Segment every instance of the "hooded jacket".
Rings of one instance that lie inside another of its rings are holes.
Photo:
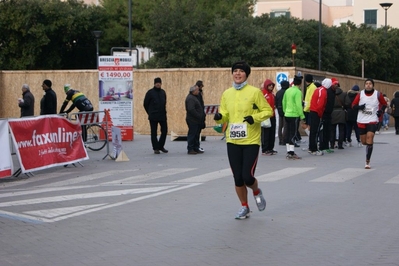
[[[310,104],[310,111],[315,112],[317,113],[319,118],[322,118],[325,108],[327,101],[327,90],[325,87],[321,86],[315,90],[312,96],[312,98]]]
[[[263,86],[262,92],[265,98],[269,104],[273,111],[273,113],[272,117],[275,116],[275,97],[272,91],[268,90],[268,86],[271,85],[275,86],[275,82],[274,84],[270,79],[266,79]]]

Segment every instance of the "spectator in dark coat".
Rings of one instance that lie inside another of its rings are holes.
[[[187,141],[187,146],[188,154],[193,155],[200,153],[203,153],[203,151],[199,150],[199,144],[200,132],[202,128],[203,123],[205,114],[204,109],[200,102],[198,98],[199,91],[199,87],[195,85],[190,88],[189,93],[185,100],[186,116],[186,122],[188,126]]]
[[[202,80],[198,80],[196,83],[196,86],[199,88],[199,92],[197,96],[204,111],[204,120],[199,133],[200,135],[203,128],[204,129],[206,126],[205,118],[206,120],[205,107],[203,97],[203,89],[204,85]],[[205,150],[201,147],[199,147],[200,152]]]
[[[390,104],[390,106],[392,110],[392,116],[394,117],[395,123],[395,134],[398,135],[399,135],[399,91],[396,91],[393,96],[394,96]]]
[[[22,98],[19,98],[18,100],[18,104],[21,109],[21,117],[32,116],[34,116],[34,105],[35,99],[29,88],[28,84],[23,84],[22,87]]]
[[[345,137],[346,114],[345,105],[344,106],[346,96],[346,92],[342,92],[344,91],[340,88],[340,86],[338,82],[337,84],[334,88],[335,94],[335,100],[334,102],[333,111],[331,115],[332,120],[331,121],[332,126],[331,128],[330,145],[332,149],[335,147],[335,140],[338,139],[338,149],[344,149],[343,144]],[[338,125],[338,129],[339,135],[337,138],[336,133],[336,129]]]
[[[285,80],[280,83],[281,87],[281,89],[276,93],[275,100],[275,104],[278,112],[279,118],[278,136],[279,140],[279,145],[284,146],[286,146],[285,145],[284,138],[285,140],[284,133],[285,135],[284,124],[285,122],[283,109],[282,102],[285,91],[289,88],[289,84],[290,85],[288,81]]]
[[[360,140],[359,132],[357,124],[357,120],[358,110],[352,108],[352,103],[353,101],[359,93],[359,89],[360,89],[358,85],[354,85],[350,91],[349,90],[345,98],[345,107],[347,111],[346,133],[346,143],[347,141],[349,147],[352,147],[352,137],[351,139],[352,130],[354,130],[357,142],[358,142],[358,147],[362,147]]]
[[[148,90],[145,96],[143,105],[148,115],[148,120],[150,121],[151,133],[151,141],[153,150],[155,154],[160,154],[160,151],[166,153],[169,151],[164,148],[167,134],[166,97],[166,92],[161,88],[162,84],[162,79],[158,77],[154,79],[154,86],[152,89]],[[158,128],[158,124],[160,125],[161,133],[159,140],[157,136]]]
[[[56,94],[51,87],[52,87],[52,82],[47,79],[43,81],[42,87],[45,92],[45,94],[41,100],[40,105],[41,108],[40,115],[57,114],[57,98]]]

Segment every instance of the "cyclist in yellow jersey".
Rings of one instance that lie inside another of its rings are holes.
[[[77,90],[71,89],[69,84],[65,84],[67,85],[64,85],[64,90],[67,96],[66,97],[60,110],[60,113],[68,113],[72,111],[75,107],[79,109],[79,111],[83,112],[84,111],[93,111],[93,106],[89,99],[81,92]],[[72,100],[72,104],[68,110],[64,111],[70,100],[71,102]]]
[[[249,217],[250,211],[248,204],[247,186],[252,190],[259,211],[263,211],[266,207],[266,202],[263,196],[262,192],[254,175],[259,153],[261,141],[261,122],[273,115],[273,111],[265,99],[260,89],[247,84],[247,79],[251,71],[250,66],[244,61],[233,63],[232,70],[233,86],[228,89],[223,93],[218,113],[214,117],[218,124],[228,123],[226,134],[227,150],[229,162],[233,173],[235,184],[235,189],[242,206],[236,216],[236,219],[245,219]]]
[[[72,89],[71,88],[69,84],[65,84],[67,85],[64,85],[64,90],[66,94],[67,95],[65,100],[64,101],[60,110],[60,114],[64,113],[68,113],[72,111],[75,107],[79,109],[79,112],[82,112],[93,111],[93,106],[89,99],[87,99],[85,95],[79,91]],[[84,142],[86,141],[87,137],[87,132],[86,125],[82,125],[82,138]],[[72,105],[70,106],[68,110],[64,111],[70,100],[71,102],[72,100]]]

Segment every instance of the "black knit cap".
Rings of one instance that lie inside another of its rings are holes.
[[[282,89],[288,89],[290,84],[289,83],[287,80],[282,80],[280,84]]]
[[[365,80],[365,84],[367,81],[370,81],[373,85],[374,88],[374,80],[370,78],[368,78]]]
[[[294,85],[300,85],[302,82],[303,77],[301,76],[299,76],[295,75],[293,81]]]
[[[310,83],[313,82],[313,76],[310,74],[306,74],[305,77],[305,81]]]
[[[232,74],[235,69],[239,69],[243,70],[246,74],[247,79],[251,72],[251,69],[249,65],[244,61],[239,61],[235,63],[234,63],[232,67]]]
[[[158,77],[154,79],[154,84],[159,83],[163,84],[162,83],[162,82],[161,78]]]
[[[43,81],[43,85],[44,84],[49,87],[51,88],[52,84],[53,83],[49,80],[47,79]]]
[[[202,84],[204,83],[203,82],[202,80],[198,80],[196,83],[196,85],[200,87],[205,85]]]

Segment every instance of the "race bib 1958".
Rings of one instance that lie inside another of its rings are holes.
[[[239,123],[235,124],[230,124],[230,131],[229,129],[230,135],[230,139],[242,139],[247,137],[247,124],[245,123]]]

